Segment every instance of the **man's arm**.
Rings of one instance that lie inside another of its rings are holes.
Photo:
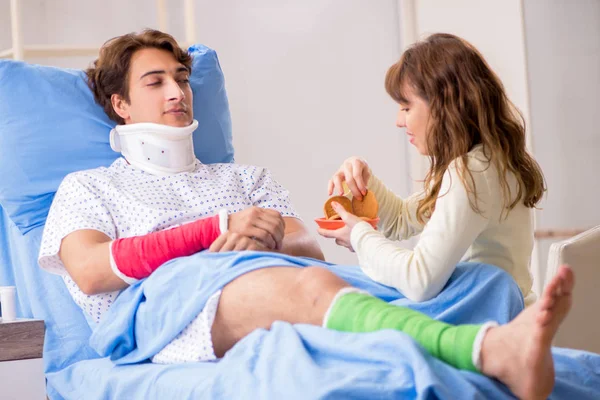
[[[296,218],[290,217],[283,217],[285,224],[285,232],[281,252],[282,253],[294,256],[298,256],[309,257],[321,260],[324,260],[324,255],[319,245],[314,237],[310,233],[302,221]]]
[[[115,275],[112,270],[110,264],[110,246],[111,240],[107,235],[95,230],[77,230],[66,236],[62,241],[59,253],[59,256],[69,274],[81,291],[88,295],[110,292],[124,289],[129,285]]]
[[[190,255],[210,247],[221,234],[219,216],[213,216],[173,228],[144,235],[120,239],[113,241],[105,234],[99,231],[86,229],[74,231],[63,239],[58,255],[69,274],[82,291],[88,295],[102,293],[124,289],[128,284],[148,276],[163,264],[171,259]],[[243,238],[257,237],[268,249],[283,247],[284,226],[285,222],[277,211],[251,207],[229,216],[229,230]],[[236,250],[245,250],[251,248],[253,240],[246,240],[246,244],[238,243]],[[289,251],[295,251],[295,246]]]

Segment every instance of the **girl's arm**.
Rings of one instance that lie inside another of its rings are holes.
[[[416,194],[404,200],[398,197],[374,176],[366,161],[358,157],[354,156],[345,160],[333,175],[328,184],[328,191],[330,196],[335,193],[342,195],[345,191],[344,183],[355,198],[360,198],[365,194],[367,189],[373,192],[379,204],[379,210],[378,214],[380,218],[379,228],[387,238],[398,240],[407,239],[420,233],[423,229],[423,223],[418,222],[416,218],[416,212],[422,193]]]
[[[378,227],[385,237],[392,240],[405,240],[413,236],[420,234],[424,229],[424,225],[417,220],[416,213],[419,201],[424,193],[416,193],[405,199],[400,198],[385,186],[378,178],[373,175],[370,179],[367,187],[374,193],[379,205],[379,211],[378,215],[380,219]]]
[[[424,301],[435,297],[443,288],[461,258],[488,224],[490,211],[501,199],[501,195],[492,196],[489,185],[484,172],[472,172],[478,196],[478,207],[482,214],[475,212],[471,207],[468,193],[459,177],[455,167],[451,166],[444,176],[440,193],[436,203],[436,208],[422,233],[419,242],[413,250],[404,249],[364,222],[355,225],[351,233],[352,245],[358,256],[360,266],[366,274],[376,281],[395,288],[413,301]],[[388,224],[390,230],[394,233],[393,224]],[[385,207],[395,207],[388,204],[395,204],[390,201]],[[394,219],[386,214],[388,222]]]

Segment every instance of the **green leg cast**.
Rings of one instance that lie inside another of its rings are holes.
[[[370,332],[385,329],[393,329],[404,332],[413,338],[433,356],[459,369],[479,372],[473,362],[472,357],[474,341],[482,325],[463,325],[455,326],[435,320],[421,313],[408,308],[391,305],[375,297],[366,294],[353,292],[342,295],[333,305],[326,322],[326,327],[334,330],[352,332]]]

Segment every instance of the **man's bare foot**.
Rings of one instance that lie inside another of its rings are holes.
[[[508,386],[511,391],[520,399],[546,399],[553,390],[555,377],[553,361],[551,351],[551,344],[559,326],[566,316],[571,306],[574,283],[574,276],[572,270],[567,266],[563,265],[545,289],[540,299],[533,305],[521,312],[514,320],[507,324],[499,327],[490,329],[484,338],[481,351],[482,369],[483,374],[496,378]]]

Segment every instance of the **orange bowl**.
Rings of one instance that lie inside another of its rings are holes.
[[[345,226],[344,221],[340,220],[329,220],[325,218],[318,218],[314,220],[320,228],[330,230],[336,230],[341,228]],[[377,230],[377,225],[381,218],[376,218],[372,219],[364,220],[367,222]]]

